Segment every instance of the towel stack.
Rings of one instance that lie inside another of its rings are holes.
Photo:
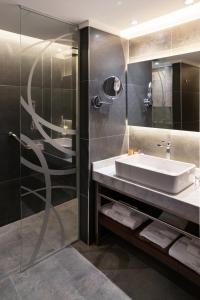
[[[160,223],[156,221],[154,221],[149,225],[148,225],[144,230],[140,232],[140,236],[145,238],[164,249],[165,248],[167,247],[177,239],[180,235],[177,231],[174,230],[169,228],[164,224]],[[161,220],[175,226],[181,228],[179,229],[184,229],[187,225],[187,221],[179,218],[173,215],[163,212],[159,218]]]
[[[136,212],[135,212],[128,208],[122,205],[117,203],[111,204],[110,203],[101,207],[101,212],[116,221],[122,224],[127,227],[131,228],[132,230],[137,228],[138,227],[143,223],[148,220],[148,218]]]
[[[193,239],[186,237],[182,237],[177,241],[173,244],[169,251],[169,255],[182,263],[193,270],[199,274],[200,274],[200,240],[198,240],[194,238]]]

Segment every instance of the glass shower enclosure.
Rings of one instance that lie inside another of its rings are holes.
[[[76,240],[78,235],[77,181],[77,153],[76,149],[77,117],[77,90],[78,62],[78,34],[77,27],[27,10],[22,8],[21,13],[21,89],[20,97],[21,113],[21,131],[20,135],[21,155],[21,210],[22,258],[21,265],[23,269],[71,243]]]
[[[66,246],[78,239],[78,199],[77,195],[78,145],[78,119],[78,31],[77,26],[69,24],[21,7],[7,6],[1,6],[0,17],[0,112],[0,123],[3,127],[5,132],[0,132],[1,147],[6,154],[0,158],[0,169],[5,171],[0,171],[0,202],[1,208],[0,225],[0,278],[14,271],[22,271]],[[8,12],[9,18],[5,17]]]

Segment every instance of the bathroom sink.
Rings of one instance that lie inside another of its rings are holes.
[[[186,188],[194,183],[195,179],[195,170],[196,166],[193,164],[177,161],[166,159],[148,155],[140,154],[135,155],[115,160],[116,172],[116,176],[147,186],[153,188],[172,194],[176,194],[180,192]]]

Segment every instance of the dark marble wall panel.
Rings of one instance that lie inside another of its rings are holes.
[[[20,39],[18,35],[16,35],[16,39],[12,39],[0,38],[0,71],[1,69],[0,76],[0,85],[6,85],[19,86],[20,66],[20,59],[19,61],[20,55]]]
[[[19,166],[20,162],[20,148],[18,143],[12,138],[7,134],[1,134],[0,137],[0,146],[1,144],[0,151],[0,182],[9,180],[17,178],[20,176],[20,170]]]
[[[9,131],[13,131],[19,134],[19,124],[20,114],[19,116],[20,110],[20,105],[19,101],[20,95],[20,90],[19,86],[1,85],[0,86],[0,134],[8,134]]]
[[[80,208],[80,226],[81,239],[89,244],[94,240],[95,226],[95,201],[94,197],[95,193],[95,188],[94,183],[91,178],[92,176],[92,162],[121,154],[127,152],[128,144],[128,136],[126,133],[126,87],[125,83],[126,77],[126,62],[128,46],[128,42],[115,35],[89,27],[81,30],[80,41],[81,50],[80,69],[80,163],[80,193],[82,194]],[[117,76],[121,79],[123,86],[123,90],[119,97],[114,101],[112,105],[104,105],[99,109],[94,109],[91,105],[91,101],[94,96],[100,95],[103,101],[108,100],[102,89],[102,85],[105,79],[113,75]]]
[[[15,180],[12,180],[8,181],[0,182],[0,200],[1,198],[0,205],[0,226],[13,222],[19,219],[20,217],[20,183],[19,179]]]
[[[173,66],[173,117],[174,129],[180,129],[190,131],[199,131],[199,118],[200,120],[199,113],[199,68],[185,63],[174,63]]]

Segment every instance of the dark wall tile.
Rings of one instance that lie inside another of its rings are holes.
[[[9,131],[12,131],[18,135],[19,134],[20,120],[20,89],[19,87],[11,86],[0,86],[0,107],[1,105],[0,114],[0,134],[8,134]]]
[[[179,91],[181,86],[180,74],[181,70],[181,64],[179,63],[175,63],[172,65],[173,69],[173,91]]]
[[[88,241],[89,245],[95,241],[96,223],[96,214],[95,216],[96,203],[95,198],[96,186],[94,181],[90,180],[89,195],[89,224]],[[92,170],[90,170],[90,175],[92,179]]]
[[[80,139],[80,193],[84,195],[84,196],[88,196],[89,188],[89,150],[89,140]]]
[[[182,118],[181,113],[182,115],[181,110],[181,94],[180,90],[178,91],[173,90],[173,100],[172,104],[173,116],[173,124],[177,123],[181,124]],[[174,129],[176,129],[175,127]]]
[[[198,93],[199,91],[199,68],[188,64],[183,63],[181,64],[182,80],[182,87],[183,91],[187,91],[186,92],[190,91]]]
[[[24,196],[22,195],[27,192],[23,187],[29,188],[30,190],[34,190],[45,187],[44,177],[40,174],[36,173],[29,176],[23,177],[21,179],[21,188],[22,186],[21,193],[21,212],[22,218],[28,217],[29,216],[42,210],[44,210],[45,206],[45,203],[39,198],[32,194],[31,194]],[[45,192],[41,192],[41,196],[45,196]]]
[[[10,85],[19,86],[20,84],[20,37],[19,35],[19,40],[2,38],[0,40],[0,71],[1,69],[0,76],[0,85]]]
[[[80,103],[79,108],[80,106],[80,119],[79,117],[80,125],[80,138],[88,139],[89,137],[89,98],[89,91],[88,93],[89,86],[89,82],[87,81],[85,81],[80,83],[80,97],[79,99]]]
[[[88,231],[88,197],[83,196],[85,195],[80,195],[80,200],[79,198],[80,203],[80,207],[79,214],[80,220],[79,225],[80,239],[86,243],[88,243],[89,238]]]
[[[89,134],[90,138],[96,138],[109,136],[116,135],[125,134],[126,126],[126,92],[125,87],[122,91],[118,98],[114,100],[112,104],[108,105],[102,105],[102,108],[96,109],[91,105],[91,101],[94,96],[100,95],[102,101],[108,102],[103,92],[100,92],[100,87],[98,87],[98,81],[89,81],[89,98],[90,116],[90,120],[89,124],[90,126],[89,130],[90,130]]]
[[[40,54],[34,51],[35,48],[32,49],[30,54],[28,50],[28,53],[24,52],[21,58],[21,85],[26,86],[28,83],[30,73],[33,65],[35,61],[37,55],[39,55]],[[43,82],[42,77],[42,56],[37,63],[34,70],[31,83],[31,86],[38,87],[42,87]]]
[[[51,83],[52,67],[52,62],[51,55],[48,53],[44,53],[42,62],[43,70],[43,88],[51,88]]]
[[[3,201],[0,201],[0,226],[6,225],[6,224],[17,221],[20,217],[20,180],[14,180],[10,181],[2,182],[0,184],[0,199]]]
[[[124,79],[124,75],[126,68],[126,46],[128,47],[127,41],[115,35],[93,28],[89,28],[89,32],[90,40],[89,38],[90,52],[90,80],[98,80],[101,84],[108,77],[114,75],[120,78],[124,83],[125,77]]]
[[[20,125],[21,123],[21,132],[29,137],[29,138],[34,139],[40,139],[41,137],[33,121],[31,116],[28,114],[29,113],[22,108],[21,109],[21,117],[20,115],[21,120]],[[43,91],[41,87],[32,87],[31,90],[31,95],[33,106],[34,107],[36,112],[39,116],[43,116]],[[21,94],[25,101],[27,101],[27,86],[22,86],[21,89]]]
[[[52,87],[55,88],[61,88],[63,85],[63,77],[65,73],[65,69],[67,68],[66,64],[66,60],[60,59],[53,56],[52,59]]]
[[[48,121],[49,122],[51,122],[52,117],[51,113],[52,97],[51,89],[50,88],[47,88],[43,89],[43,115],[44,119]]]
[[[18,142],[7,134],[2,134],[4,135],[0,135],[0,146],[1,144],[0,151],[0,158],[1,156],[0,165],[0,181],[10,180],[16,178],[18,178],[20,174],[20,146]]]
[[[80,82],[84,81],[88,81],[89,79],[89,59],[88,61],[89,53],[89,27],[87,27],[80,30]]]
[[[52,120],[53,124],[55,124],[59,126],[61,126],[61,120],[63,115],[63,118],[68,120],[72,120],[73,116],[73,112],[74,110],[73,106],[77,105],[76,104],[76,92],[72,90],[56,89],[54,88],[52,91]]]
[[[109,137],[94,139],[90,140],[90,163],[96,161],[106,159],[110,157],[116,156],[127,153],[128,147],[128,135],[116,135],[118,136],[113,136]]]

